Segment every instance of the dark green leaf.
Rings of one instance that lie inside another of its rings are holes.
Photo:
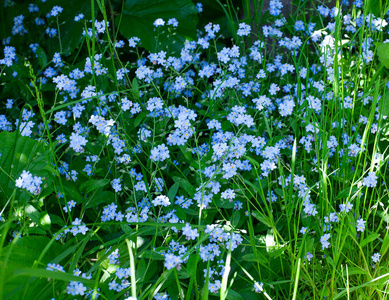
[[[96,207],[101,204],[105,204],[112,203],[115,199],[115,194],[112,192],[108,191],[104,191],[100,193],[97,193],[88,198],[86,202],[86,208]]]
[[[41,68],[44,68],[47,64],[47,57],[45,52],[41,47],[37,47],[36,54],[38,57],[39,63]]]
[[[122,16],[119,29],[120,33],[128,39],[135,36],[140,38],[143,47],[152,52],[158,52],[161,50],[170,50],[174,49],[177,53],[187,39],[191,40],[196,38],[197,10],[194,4],[189,0],[126,0],[124,4]],[[161,18],[166,22],[171,18],[176,18],[179,23],[177,29],[167,25],[156,28],[153,24],[157,18]],[[116,17],[116,25],[119,26],[120,16]]]
[[[177,183],[188,193],[190,197],[193,197],[195,193],[195,189],[191,183],[189,183],[189,181],[180,177],[174,176],[173,175],[173,180]]]

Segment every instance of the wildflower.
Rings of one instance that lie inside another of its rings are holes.
[[[310,261],[311,261],[312,257],[313,259],[313,254],[312,254],[309,252],[307,252],[306,255],[307,260]]]
[[[198,11],[198,13],[201,13],[203,10],[203,4],[201,3],[196,3],[196,7]]]
[[[56,16],[63,11],[63,8],[59,6],[54,6],[49,14],[51,15],[49,16]]]
[[[256,293],[261,293],[263,290],[263,283],[261,282],[262,283],[255,282],[254,284],[254,288]]]
[[[281,9],[283,6],[282,2],[278,0],[270,0],[269,7],[269,9],[270,15],[274,16],[278,16],[281,12]]]
[[[302,227],[300,231],[300,233],[305,234],[307,231],[307,227]]]
[[[157,97],[152,97],[154,98],[150,98],[147,103],[147,107],[145,108],[151,112],[155,111],[153,110],[158,110],[163,108],[163,102],[161,98]]]
[[[167,25],[170,25],[174,27],[178,27],[178,23],[179,24],[177,20],[174,18],[172,18],[168,20]]]
[[[72,133],[70,137],[70,147],[76,152],[82,153],[84,151],[83,146],[85,146],[87,142],[87,140],[82,136],[73,132]]]
[[[7,109],[11,109],[13,105],[13,99],[7,99],[6,107]]]
[[[111,182],[112,186],[116,193],[117,192],[118,192],[122,190],[121,184],[120,183],[121,179],[119,178],[115,179],[114,178]]]
[[[328,233],[329,234],[324,234],[322,237],[321,235],[320,242],[322,245],[322,249],[329,248],[330,244],[328,241],[330,238],[330,234]]]
[[[165,259],[164,266],[165,266],[167,270],[169,270],[179,265],[183,262],[181,258],[180,257],[173,254],[167,253],[169,254],[165,254]]]
[[[363,232],[365,229],[365,225],[366,221],[361,218],[362,219],[357,220],[357,231]]]
[[[58,264],[50,263],[49,263],[46,269],[47,270],[54,271],[65,272],[64,268]]]
[[[9,67],[13,65],[14,60],[18,59],[17,58],[16,55],[16,50],[14,47],[10,46],[6,46],[4,49],[4,59],[0,59],[0,64],[4,64]]]
[[[188,240],[194,240],[199,236],[198,229],[192,229],[188,222],[185,226],[185,227],[182,228],[182,234],[185,235]]]
[[[210,292],[215,293],[216,293],[220,290],[221,284],[220,280],[215,280],[215,282],[214,283],[210,282],[209,281],[209,285],[208,287]]]
[[[67,206],[64,206],[63,209],[66,213],[70,212],[72,208],[76,206],[76,202],[73,200],[67,202]],[[69,211],[68,209],[69,207]]]
[[[371,257],[371,258],[373,261],[373,262],[377,263],[379,260],[381,255],[378,253],[374,253]]]
[[[164,26],[165,22],[162,18],[159,18],[155,20],[153,24],[155,27]]]
[[[378,178],[375,173],[376,172],[369,172],[369,175],[363,179],[363,185],[369,187],[375,187],[377,184],[377,178]]]
[[[86,286],[85,288],[81,282],[79,282],[71,281],[67,287],[67,293],[71,295],[79,295],[83,296],[86,290]]]
[[[352,209],[353,205],[354,204],[352,204],[348,202],[349,203],[344,204],[340,204],[339,207],[341,212],[347,213],[348,212]]]
[[[140,42],[140,38],[136,37],[133,37],[128,40],[129,46],[129,47],[134,48],[135,48],[138,42]]]
[[[81,12],[80,14],[74,17],[74,21],[78,22],[79,21],[83,19],[84,17],[84,16]]]
[[[240,36],[248,36],[250,33],[251,29],[250,25],[244,23],[240,23],[239,26],[239,30],[238,28],[237,34]]]
[[[166,146],[166,145],[163,144],[153,148],[151,151],[150,159],[153,161],[163,161],[168,158],[170,157],[169,150]]]
[[[167,196],[161,195],[159,196],[158,196],[151,202],[155,205],[154,206],[162,205],[163,206],[167,206],[171,204],[169,198]]]
[[[31,193],[37,195],[39,194],[41,190],[40,186],[42,183],[42,178],[37,176],[32,176],[32,174],[28,171],[23,170],[21,175],[20,176],[15,182],[15,186],[20,188],[24,188],[25,189]]]

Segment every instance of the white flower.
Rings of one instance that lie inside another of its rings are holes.
[[[163,195],[159,195],[161,196],[156,197],[152,202],[154,206],[162,205],[163,206],[167,206],[171,204],[168,197]]]

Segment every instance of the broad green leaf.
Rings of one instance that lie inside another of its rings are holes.
[[[22,276],[39,277],[56,279],[66,281],[77,281],[92,286],[96,283],[93,280],[87,279],[80,276],[77,276],[63,272],[52,271],[44,269],[32,268],[22,268],[24,269],[19,269],[14,271],[13,276]]]
[[[238,292],[231,289],[229,289],[226,297],[227,300],[244,300],[244,299]]]
[[[22,299],[20,294],[26,292],[24,299],[31,299],[36,298],[32,295],[42,292],[40,291],[45,288],[48,279],[36,278],[30,278],[32,277],[47,277],[40,273],[40,271],[59,273],[45,270],[42,270],[59,255],[63,252],[63,247],[55,242],[51,246],[45,253],[41,261],[38,261],[47,244],[51,241],[48,237],[28,236],[19,239],[15,244],[11,244],[4,248],[0,260],[2,267],[2,277],[3,289],[2,293],[5,297],[3,298],[8,300],[11,296],[14,299]],[[32,279],[28,281],[29,285],[26,289],[26,283],[29,278]],[[38,265],[40,269],[32,268]],[[65,276],[72,276],[74,275],[66,274]]]
[[[39,213],[32,205],[28,204],[25,206],[25,210],[24,210],[27,216],[37,225],[41,224],[40,223],[40,220]]]
[[[371,234],[368,236],[362,241],[360,243],[361,248],[365,246],[367,244],[376,240],[380,235],[377,233],[373,234]]]
[[[31,172],[33,176],[47,177],[48,172],[45,168],[46,164],[51,164],[52,159],[50,154],[49,147],[42,142],[28,137],[21,136],[16,132],[9,132],[3,131],[0,135],[0,154],[0,165],[2,169],[0,171],[0,189],[3,193],[0,193],[0,204],[3,204],[8,200],[15,188],[15,181],[24,169]]]
[[[234,212],[231,217],[230,221],[232,225],[232,226],[237,227],[239,223],[240,219],[240,212],[238,211],[234,211]]]
[[[188,0],[126,0],[123,7],[123,15],[117,17],[115,22],[121,34],[128,39],[135,36],[141,38],[141,46],[152,52],[158,52],[162,50],[167,51],[175,50],[178,54],[183,45],[186,40],[191,40],[196,38],[197,10],[192,1]],[[166,24],[169,18],[176,18],[179,23],[177,29]],[[161,18],[165,21],[165,25],[156,28],[153,24],[157,18]]]
[[[173,175],[173,180],[177,183],[188,193],[190,197],[193,197],[195,193],[195,189],[191,183],[189,183],[189,181],[180,177],[174,176]]]
[[[368,273],[367,271],[359,267],[348,267],[348,274],[349,276],[357,274],[360,275],[367,275]]]
[[[347,198],[350,194],[350,198],[351,197],[356,194],[359,190],[360,189],[356,186],[351,186],[353,187],[348,187],[339,192],[339,193],[336,198],[337,199]]]
[[[139,94],[139,86],[138,81],[135,77],[132,81],[132,89],[134,93],[138,96]]]
[[[177,194],[180,184],[177,182],[171,186],[169,190],[167,195],[169,199],[172,203],[174,203],[175,197]]]
[[[134,128],[138,127],[139,125],[147,115],[147,114],[148,113],[145,112],[141,113],[135,118],[134,123]]]
[[[56,17],[50,17],[49,20],[56,22],[56,18],[58,18],[59,28],[59,34],[54,38],[49,38],[46,34],[45,37],[50,45],[50,50],[49,57],[56,52],[70,54],[81,43],[84,38],[83,34],[82,34],[85,27],[85,21],[88,28],[92,26],[87,20],[91,20],[91,5],[90,1],[73,1],[51,0],[41,4],[41,11],[48,14],[55,5],[62,7],[63,11]],[[81,13],[85,16],[84,20],[78,21],[79,22],[74,21],[74,17]],[[95,13],[98,9],[98,5],[95,5]],[[60,44],[57,40],[60,35]],[[98,19],[98,21],[102,21],[102,19]]]
[[[385,15],[384,11],[383,10],[383,0],[371,0],[367,3],[369,3],[369,11],[375,15],[377,17],[381,17],[381,15]]]
[[[268,261],[267,257],[260,253],[259,252],[257,256],[253,253],[245,255],[242,258],[242,260],[250,262],[259,262],[267,265]]]
[[[197,268],[197,267],[199,260],[199,255],[193,254],[191,254],[188,259],[187,266],[188,274],[195,276],[195,273],[194,273]]]
[[[77,202],[81,203],[83,198],[79,192],[78,191],[77,185],[74,182],[70,181],[64,181],[62,182],[64,189],[64,194],[65,194],[67,198],[65,199],[70,200],[74,200]]]
[[[81,186],[81,190],[85,190],[86,195],[87,194],[94,190],[101,188],[107,185],[110,181],[109,179],[102,179],[100,180],[89,180],[83,184]]]
[[[104,191],[100,193],[96,193],[94,196],[93,194],[87,199],[86,204],[86,208],[96,207],[101,204],[105,204],[112,203],[115,199],[115,194],[112,192],[108,191]]]
[[[389,68],[389,43],[382,43],[377,47],[377,51],[378,57],[381,63],[387,68]]]
[[[41,47],[37,47],[36,54],[38,57],[39,63],[41,68],[44,68],[47,64],[47,56],[45,52]]]

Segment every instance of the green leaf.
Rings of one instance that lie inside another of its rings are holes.
[[[136,78],[135,77],[132,81],[132,88],[133,92],[137,95],[139,95],[139,86],[138,82]]]
[[[385,237],[384,237],[380,252],[381,255],[384,256],[388,250],[389,248],[389,236],[387,233]]]
[[[367,275],[368,273],[367,271],[359,267],[348,267],[348,274],[349,276],[357,274],[360,275]]]
[[[248,159],[252,165],[253,164],[258,170],[260,167],[259,162],[256,160],[248,156],[244,155],[243,158]]]
[[[40,223],[39,213],[32,205],[28,204],[25,207],[25,212],[28,217],[37,225],[41,224]]]
[[[350,194],[350,197],[354,196],[357,192],[358,194],[359,188],[356,186],[351,186],[353,187],[348,187],[339,192],[339,193],[336,198],[338,201],[338,199],[347,198]]]
[[[86,208],[96,207],[101,204],[106,204],[114,202],[115,198],[115,194],[113,192],[107,191],[103,191],[103,192],[95,194],[96,195],[91,195],[86,202]]]
[[[47,57],[45,52],[41,47],[37,47],[36,54],[38,57],[39,63],[41,68],[44,68],[47,64]]]
[[[41,268],[49,263],[54,261],[63,251],[63,247],[55,242],[46,250],[46,245],[50,244],[50,239],[46,237],[30,236],[19,238],[16,243],[12,243],[3,249],[2,255],[0,258],[0,262],[2,265],[0,280],[2,280],[3,286],[3,291],[4,299],[22,299],[21,294],[25,293],[24,299],[37,299],[36,295],[46,289],[47,279],[37,278],[38,277],[44,277],[48,278],[49,275],[54,275],[50,279],[58,275],[52,273],[63,274],[60,276],[73,276],[73,275],[34,268],[32,267],[39,265]],[[39,262],[39,259],[45,250],[45,254]],[[51,272],[51,273],[44,274],[40,271]]]
[[[199,255],[193,254],[191,254],[188,259],[187,266],[187,270],[189,275],[194,276],[195,276],[195,271],[197,267],[199,260]]]
[[[253,211],[251,212],[252,216],[253,216],[258,220],[264,224],[269,227],[272,227],[270,220],[262,213],[258,211]]]
[[[389,43],[383,43],[379,45],[378,44],[377,50],[377,54],[380,62],[387,68],[389,68]]]
[[[377,233],[375,234],[371,234],[368,236],[362,241],[360,243],[361,248],[367,244],[377,239],[380,235]]]
[[[115,22],[118,27],[120,22],[119,32],[128,39],[135,36],[141,38],[141,46],[152,52],[158,52],[162,50],[175,50],[178,54],[186,39],[192,40],[196,38],[197,10],[194,4],[189,0],[126,0],[123,7],[123,16],[118,16]],[[177,28],[166,25],[156,28],[153,24],[157,18],[161,18],[166,22],[171,18],[176,18],[179,23]]]
[[[52,158],[49,149],[49,147],[42,142],[24,136],[20,136],[17,132],[10,132],[4,131],[0,133],[0,153],[2,154],[0,157],[0,164],[2,168],[0,171],[0,189],[3,193],[0,193],[0,204],[4,205],[5,201],[7,201],[16,187],[15,186],[15,181],[20,175],[23,170],[27,170],[31,172],[33,176],[48,177],[48,171],[44,169],[47,164],[51,164]]]
[[[141,113],[135,118],[134,123],[134,128],[138,127],[140,123],[141,123],[145,116],[147,116],[148,113],[144,112],[142,113]]]
[[[380,114],[382,114],[384,116],[389,116],[389,93],[386,93],[385,95],[380,98],[379,103],[379,108]]]
[[[191,183],[189,183],[189,181],[183,178],[175,176],[173,176],[173,180],[177,183],[188,193],[190,197],[193,197],[195,193],[195,189]]]
[[[381,17],[381,14],[385,15],[385,12],[383,10],[383,4],[382,0],[370,0],[369,3],[369,12],[373,14],[377,17]]]
[[[84,37],[82,33],[85,27],[85,19],[78,22],[74,21],[74,17],[79,14],[82,13],[87,20],[91,19],[91,3],[88,1],[73,1],[51,0],[41,5],[41,10],[44,14],[49,12],[55,5],[62,7],[63,11],[56,17],[50,17],[56,24],[55,18],[58,18],[59,28],[59,33],[56,38],[48,38],[50,52],[49,55],[53,55],[57,52],[69,54],[83,41]],[[86,20],[86,26],[90,28],[91,24]],[[95,5],[95,13],[98,9],[98,5]],[[58,37],[60,37],[60,44],[58,41]]]
[[[83,184],[81,186],[81,190],[85,190],[86,195],[87,194],[94,190],[101,188],[107,185],[110,181],[109,179],[102,179],[100,180],[89,180]]]
[[[242,260],[250,262],[259,262],[263,264],[267,264],[268,262],[268,261],[267,257],[260,253],[259,252],[257,256],[253,253],[245,255],[242,258]]]
[[[169,199],[173,204],[175,197],[177,194],[180,184],[177,182],[175,183],[171,186],[167,195]]]
[[[179,146],[180,149],[184,156],[187,161],[191,161],[192,159],[192,153],[189,151],[191,150],[189,150],[183,146]]]
[[[228,293],[226,297],[227,300],[244,300],[244,298],[237,292],[231,289],[230,290],[229,288]]]
[[[258,192],[260,196],[264,196],[264,190],[265,190],[267,186],[267,182],[263,180],[260,181],[261,185],[256,179],[255,183],[253,183],[244,178],[242,178],[245,184],[249,185],[251,187],[257,192]]]
[[[43,269],[29,268],[23,268],[25,269],[20,269],[16,270],[13,274],[15,276],[23,276],[39,277],[56,279],[66,281],[76,281],[93,286],[95,282],[92,280],[66,273],[62,272],[52,271]]]
[[[240,220],[240,212],[238,211],[234,211],[234,212],[231,217],[230,221],[232,226],[235,227],[237,227]]]

